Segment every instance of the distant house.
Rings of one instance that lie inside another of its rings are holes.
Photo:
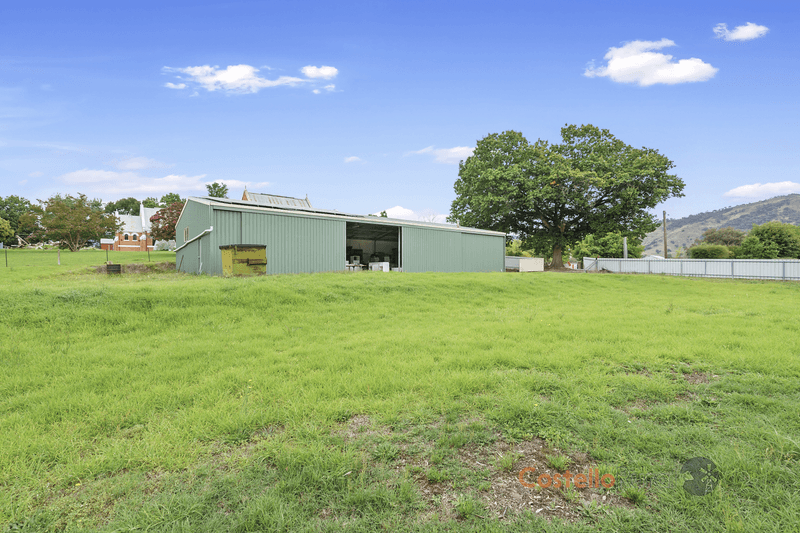
[[[140,208],[139,215],[122,215],[116,212],[115,214],[123,226],[113,239],[101,239],[101,249],[105,250],[122,251],[146,251],[154,249],[154,242],[150,234],[151,228],[150,218],[158,212],[160,208],[147,208],[140,204]]]

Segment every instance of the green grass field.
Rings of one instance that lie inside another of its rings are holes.
[[[119,277],[97,274],[90,267],[105,262],[105,252],[62,252],[58,267],[55,252],[9,251],[9,268],[0,263],[0,529],[31,531],[736,531],[799,531],[800,520],[800,284],[601,274],[423,274],[366,272],[223,279],[147,269]],[[528,467],[551,474],[594,470],[617,479],[612,489],[528,488],[519,483],[519,471]],[[717,488],[703,497],[683,490],[682,463],[698,455],[715,461],[721,475]],[[147,263],[147,254],[116,253],[112,261]],[[175,258],[173,253],[153,253],[153,264]]]

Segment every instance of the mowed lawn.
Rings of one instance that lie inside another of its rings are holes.
[[[105,262],[104,252],[61,253],[62,266],[55,265],[56,252],[10,251],[8,267],[0,265],[0,530],[54,531],[799,531],[800,515],[800,284],[626,275],[556,273],[426,274],[361,272],[226,279],[151,270],[116,277],[95,273],[88,267]],[[616,477],[612,489],[527,488],[517,480],[523,466],[551,473],[592,469]],[[717,487],[704,497],[684,491],[681,464],[697,456],[712,459],[721,475]],[[147,263],[147,254],[115,254],[114,261]],[[174,253],[151,254],[153,263],[174,259]]]

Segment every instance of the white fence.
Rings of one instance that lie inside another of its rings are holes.
[[[515,270],[521,272],[540,272],[544,271],[544,259],[542,258],[519,257],[515,256],[505,256],[505,268],[508,270]]]
[[[584,270],[605,270],[617,273],[663,274],[681,276],[725,278],[789,280],[800,280],[800,260],[731,259],[625,259],[603,258],[583,258]]]

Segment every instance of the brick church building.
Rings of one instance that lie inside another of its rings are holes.
[[[115,214],[123,226],[113,239],[101,239],[101,249],[105,250],[122,251],[146,251],[154,249],[154,242],[150,234],[151,228],[150,217],[156,214],[160,208],[147,208],[140,204],[140,210],[139,215],[122,215],[116,212]]]

